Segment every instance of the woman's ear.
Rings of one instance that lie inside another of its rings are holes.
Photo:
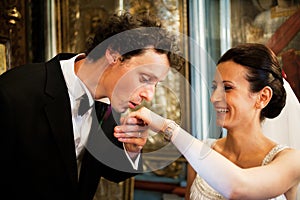
[[[117,63],[119,55],[119,53],[110,49],[106,49],[105,55],[106,59],[107,60],[109,64],[113,64]]]
[[[267,106],[267,105],[271,99],[273,94],[272,88],[268,86],[265,86],[259,93],[259,95],[257,99],[256,106],[258,108],[262,109]]]

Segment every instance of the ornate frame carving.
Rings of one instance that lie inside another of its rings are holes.
[[[26,19],[24,18],[26,10],[26,4],[24,0],[9,0],[5,1],[0,1],[0,10],[1,8],[0,16],[1,30],[0,28],[1,43],[6,52],[6,70],[26,63],[28,50],[27,49],[27,34],[26,29],[24,24],[26,23]]]

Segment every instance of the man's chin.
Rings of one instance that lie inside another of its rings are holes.
[[[117,108],[116,112],[117,111],[119,113],[124,113],[129,110],[127,109],[129,108]]]

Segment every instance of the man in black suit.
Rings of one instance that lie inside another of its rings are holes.
[[[1,195],[10,199],[47,199],[52,200],[79,199],[86,200],[93,199],[100,177],[117,182],[122,181],[142,171],[140,153],[143,146],[148,138],[140,137],[142,131],[132,133],[132,137],[125,143],[120,143],[113,136],[113,129],[119,118],[112,113],[123,113],[129,108],[133,109],[145,100],[150,101],[153,96],[157,82],[164,79],[175,57],[173,40],[165,30],[159,28],[158,22],[148,15],[132,16],[126,12],[121,15],[113,15],[106,23],[101,25],[90,45],[90,47],[85,53],[77,54],[64,53],[58,55],[46,63],[31,64],[13,68],[0,76],[0,133],[1,137],[0,150],[2,154],[1,159],[1,173],[0,180]],[[97,101],[103,98],[108,98],[114,112],[107,114],[106,105]]]

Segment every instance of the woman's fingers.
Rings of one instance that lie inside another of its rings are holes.
[[[120,119],[121,123],[121,124],[136,125],[144,126],[146,125],[144,121],[141,119],[135,118],[137,117],[133,117],[127,116],[129,117],[123,117]]]
[[[156,113],[144,107],[142,107],[142,108],[138,110],[137,118],[139,118],[143,119],[146,124],[151,127],[152,130],[156,132],[163,130],[164,130],[165,127],[169,120],[168,119],[163,117]]]
[[[136,133],[140,132],[143,132],[149,128],[150,127],[137,125],[131,125],[125,124],[123,125],[116,126],[114,130],[116,131],[114,132],[138,132]]]
[[[142,131],[138,132],[128,132],[124,133],[124,135],[122,136],[133,138],[131,137],[138,138],[147,138],[148,136],[147,132],[145,131]]]

